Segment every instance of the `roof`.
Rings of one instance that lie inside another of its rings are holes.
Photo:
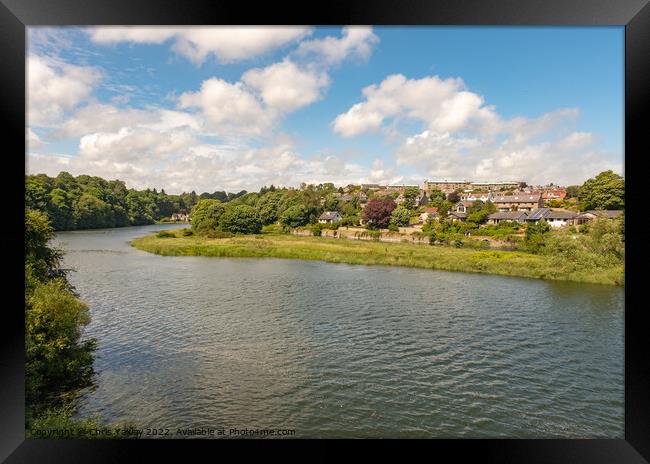
[[[547,216],[546,215],[546,219],[572,219],[576,217],[577,215],[576,213],[569,211],[555,210],[551,210]]]
[[[535,221],[546,218],[548,214],[552,211],[548,208],[539,208],[534,210],[528,215],[527,220],[531,221]]]
[[[338,212],[334,211],[326,211],[322,213],[319,218],[321,220],[332,220],[336,218],[341,215]]]
[[[453,211],[449,211],[448,216],[454,216],[460,219],[462,219],[466,218],[467,214],[465,213]]]
[[[493,220],[516,220],[527,217],[527,213],[522,211],[509,211],[505,212],[499,212],[488,215],[488,219]]]
[[[427,207],[429,208],[425,208],[421,211],[424,213],[438,213],[438,208],[436,207]]]
[[[615,218],[621,215],[624,212],[621,210],[588,210],[579,215],[580,216],[581,216],[588,213],[600,217]]]
[[[533,193],[533,194],[521,192],[513,195],[503,196],[497,196],[493,199],[495,203],[522,203],[537,202],[540,200],[541,194],[539,193]]]

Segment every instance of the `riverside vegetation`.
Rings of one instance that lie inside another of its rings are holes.
[[[104,425],[96,418],[74,419],[76,397],[80,389],[92,385],[93,373],[93,355],[96,345],[95,340],[82,340],[82,328],[90,322],[89,308],[79,299],[66,277],[66,270],[61,268],[62,252],[49,244],[54,232],[48,217],[44,212],[27,209],[25,216],[25,333],[26,355],[26,435],[30,438],[94,438],[99,436],[115,438],[121,436],[119,432],[133,428],[131,424]]]

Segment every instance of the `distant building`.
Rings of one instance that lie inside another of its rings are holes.
[[[531,211],[543,207],[543,201],[539,193],[531,194],[520,192],[513,195],[501,196],[495,196],[493,202],[496,206],[499,212],[514,211]]]
[[[339,212],[333,211],[325,211],[319,216],[318,221],[319,223],[324,224],[329,224],[340,221],[342,217]]]
[[[579,214],[575,217],[574,221],[576,225],[581,225],[586,223],[598,217],[605,218],[613,219],[618,217],[623,214],[623,210],[589,210]]]
[[[464,193],[460,195],[460,201],[468,201],[470,202],[479,201],[479,200],[483,202],[492,201],[495,195],[491,192],[486,193]]]
[[[462,212],[450,211],[447,216],[452,222],[460,221],[461,222],[465,221],[467,214]]]
[[[510,181],[496,181],[494,182],[470,182],[470,188],[474,190],[486,190],[490,191],[509,190],[518,189],[520,184],[524,182]]]
[[[487,219],[487,223],[491,225],[495,225],[501,222],[505,221],[509,221],[521,223],[524,223],[527,217],[527,213],[524,211],[505,211],[494,213],[489,215]]]
[[[365,189],[372,190],[377,190],[384,189],[386,188],[378,184],[361,184],[361,188],[365,190]]]
[[[455,204],[453,208],[455,212],[463,213],[467,213],[469,208],[472,206],[472,202],[468,201],[460,201]]]
[[[435,219],[439,218],[439,215],[438,208],[434,207],[429,207],[423,209],[421,214],[420,215],[421,222],[425,223],[430,219]]]
[[[560,188],[553,189],[546,189],[542,191],[542,198],[545,202],[553,200],[564,200],[567,194],[566,189]]]
[[[464,190],[470,188],[471,183],[469,181],[461,180],[447,180],[433,181],[425,180],[422,185],[422,190],[429,196],[433,190],[439,190],[446,194],[451,193],[457,190]]]
[[[396,191],[403,195],[405,193],[406,189],[413,188],[418,189],[419,191],[419,186],[415,185],[390,185],[386,187],[386,190],[390,192]]]
[[[180,210],[180,211],[171,215],[171,220],[176,221],[186,221],[186,222],[190,220],[190,217],[186,210]]]
[[[548,208],[540,208],[533,211],[528,215],[527,222],[537,222],[543,219],[552,227],[556,228],[574,224],[577,214],[573,212],[564,210],[555,210]]]

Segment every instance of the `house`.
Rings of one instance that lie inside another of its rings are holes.
[[[524,223],[528,215],[525,211],[504,211],[495,213],[489,215],[487,219],[487,223],[491,225],[495,225],[503,221],[509,221],[521,223]]]
[[[589,210],[577,215],[574,219],[574,223],[577,225],[581,225],[586,223],[598,217],[613,219],[619,217],[624,212],[621,210]]]
[[[455,204],[453,208],[455,212],[463,213],[467,213],[469,208],[472,206],[472,202],[468,201],[460,201]]]
[[[499,212],[516,211],[525,211],[530,212],[536,209],[543,207],[543,201],[540,193],[535,193],[531,194],[520,192],[518,192],[513,195],[499,196],[495,196],[493,202],[496,206]]]
[[[551,227],[556,228],[574,224],[574,220],[577,214],[573,212],[569,211],[559,210],[551,210],[545,219]]]
[[[492,201],[495,195],[491,192],[486,193],[464,193],[460,195],[460,200],[463,201],[473,202],[479,200],[483,202]]]
[[[511,190],[518,189],[520,184],[524,182],[514,181],[494,181],[492,182],[473,182],[470,184],[472,189],[481,190],[497,191],[500,190]]]
[[[425,223],[430,219],[438,219],[439,215],[438,208],[434,207],[423,208],[421,215],[420,213],[421,223]]]
[[[546,208],[539,208],[529,214],[526,220],[528,222],[535,222],[545,220],[552,227],[561,227],[571,225],[575,222],[576,213],[569,211]]]
[[[329,224],[340,221],[342,217],[339,212],[333,211],[325,211],[319,216],[318,221],[319,223],[324,224]]]
[[[566,189],[557,188],[555,189],[547,189],[542,192],[542,198],[545,202],[553,200],[564,200],[567,194]]]
[[[464,190],[470,187],[470,182],[463,180],[449,180],[431,181],[425,180],[422,185],[422,190],[429,196],[433,190],[439,190],[446,194],[451,193],[457,190]]]
[[[465,221],[467,214],[462,212],[452,211],[450,211],[447,216],[452,222],[460,221],[461,222]]]
[[[171,216],[171,220],[174,221],[189,221],[190,219],[189,215],[186,210],[181,210],[177,213],[173,213]]]

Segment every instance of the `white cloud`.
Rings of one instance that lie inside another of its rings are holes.
[[[493,108],[484,106],[483,98],[466,90],[462,80],[456,78],[442,79],[437,76],[432,76],[419,79],[408,79],[401,74],[389,75],[378,85],[370,85],[362,90],[365,101],[355,104],[345,113],[338,116],[333,123],[334,131],[345,137],[350,137],[366,132],[377,132],[388,118],[408,118],[425,122],[433,130],[440,132],[461,130],[476,121],[497,123],[497,118]]]
[[[295,54],[300,57],[305,57],[320,64],[329,66],[339,64],[348,58],[355,58],[361,60],[367,60],[370,56],[375,45],[379,42],[379,38],[374,34],[371,27],[361,26],[351,26],[343,28],[342,37],[338,38],[330,36],[320,39],[305,41],[300,44]]]
[[[214,77],[203,82],[200,91],[183,93],[179,98],[179,107],[184,108],[200,108],[214,130],[221,135],[261,135],[272,126],[274,118],[272,112],[266,111],[259,99],[248,91],[241,82],[232,84],[218,78]]]
[[[226,63],[244,60],[270,52],[311,34],[312,28],[293,26],[223,26],[165,27],[122,26],[118,27],[97,27],[88,29],[89,36],[95,43],[106,44],[113,44],[122,42],[143,43],[163,43],[170,39],[174,40],[173,49],[197,65],[202,64],[208,56],[212,54],[222,63]]]
[[[284,61],[262,68],[251,69],[242,76],[242,81],[250,87],[259,93],[267,107],[279,110],[284,113],[294,111],[321,99],[323,89],[329,85],[330,81],[328,76],[324,72],[310,71],[300,68],[290,60],[286,59]]]
[[[35,132],[30,128],[26,128],[26,141],[27,151],[35,149],[42,148],[45,144]]]
[[[44,126],[52,123],[62,118],[65,113],[73,109],[90,95],[94,87],[101,78],[101,72],[94,67],[76,66],[51,59],[34,55],[30,55],[27,60],[27,101],[28,105],[27,114],[29,126]]]

